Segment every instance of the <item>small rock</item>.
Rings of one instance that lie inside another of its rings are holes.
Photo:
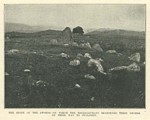
[[[88,79],[95,80],[96,78],[92,75],[88,74],[87,73],[84,77]]]
[[[61,53],[60,55],[62,58],[66,58],[67,59],[71,57],[65,53]]]
[[[87,48],[91,49],[91,46],[89,42],[85,43],[80,44],[81,47]]]
[[[5,76],[9,76],[9,73],[5,72]]]
[[[75,84],[76,89],[77,88],[81,88],[82,87],[78,84]]]
[[[109,69],[110,72],[115,71],[126,70],[130,72],[130,71],[139,72],[140,70],[140,66],[136,63],[132,63],[131,65],[127,66],[120,66]]]
[[[78,53],[77,56],[78,59],[82,59],[80,58],[85,57],[80,53]]]
[[[33,52],[33,54],[36,54],[38,52]]]
[[[109,50],[105,52],[108,53],[112,54],[117,53],[116,50]]]
[[[41,80],[40,80],[38,81],[37,81],[35,85],[38,87],[45,87],[49,84]]]
[[[92,58],[90,54],[89,53],[85,53],[84,56],[86,58],[92,59],[90,58]]]
[[[129,57],[128,58],[132,61],[136,62],[140,62],[140,53],[137,53],[133,54]]]
[[[71,61],[70,61],[69,65],[73,66],[77,66],[80,65],[80,61],[76,59]]]
[[[91,101],[94,101],[96,99],[93,97],[92,96]]]
[[[15,54],[19,53],[19,50],[17,49],[12,49],[8,51],[8,54]]]
[[[120,53],[117,53],[118,56],[122,56],[124,54]]]
[[[30,72],[30,69],[24,69],[24,72]]]
[[[69,44],[64,44],[64,46],[69,46]]]

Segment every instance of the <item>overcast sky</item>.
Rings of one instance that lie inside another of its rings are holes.
[[[84,28],[110,28],[125,29],[142,31],[145,30],[145,5],[99,5],[101,4],[94,5],[96,4],[90,5],[86,5],[66,4],[52,5],[48,4],[50,5],[5,5],[4,11],[5,13],[5,22],[17,23],[21,23],[31,25],[43,25],[65,27],[67,26],[72,28],[77,26],[81,26]]]

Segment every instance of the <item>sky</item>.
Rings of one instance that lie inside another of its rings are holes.
[[[22,5],[8,4],[4,6],[4,12],[5,22],[16,23],[20,23],[34,26],[37,25],[51,26],[62,27],[69,27],[73,28],[77,26],[81,26],[84,28],[92,28],[96,29],[103,28],[124,29],[130,30],[143,31],[145,30],[145,5],[139,4],[140,5],[130,4],[111,4],[80,4],[51,4],[47,5],[41,4],[43,5],[38,4]]]

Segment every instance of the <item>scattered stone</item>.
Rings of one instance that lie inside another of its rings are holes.
[[[97,51],[99,52],[103,52],[103,50],[99,44],[94,44],[92,48]]]
[[[86,48],[91,49],[91,46],[89,42],[85,43],[80,44],[80,46]]]
[[[137,53],[133,54],[129,57],[128,58],[132,61],[136,62],[140,62],[140,53]]]
[[[92,59],[90,58],[92,58],[90,54],[89,53],[85,53],[84,56],[86,58]]]
[[[8,54],[15,54],[19,53],[19,50],[17,49],[12,49],[8,51]]]
[[[124,54],[120,53],[117,53],[118,56],[122,56]]]
[[[109,69],[110,72],[115,71],[126,70],[130,72],[130,71],[139,72],[140,70],[140,66],[136,63],[132,63],[131,65],[127,66],[120,66]]]
[[[74,42],[73,41],[72,46],[78,47],[79,46],[77,42]]]
[[[77,66],[80,65],[80,61],[76,59],[71,61],[70,61],[69,65],[73,66]]]
[[[33,54],[37,54],[37,52],[32,52]]]
[[[5,76],[9,76],[9,73],[5,72]]]
[[[49,84],[41,80],[40,80],[38,81],[37,81],[35,85],[38,87],[45,87]]]
[[[96,78],[92,75],[88,74],[87,73],[84,77],[88,79],[95,80]]]
[[[64,44],[64,46],[69,46],[69,44]]]
[[[82,59],[80,58],[85,57],[80,53],[78,53],[77,56],[78,59]]]
[[[96,58],[96,60],[98,60],[100,62],[104,62],[104,60],[100,58]]]
[[[107,74],[105,73],[100,61],[101,60],[91,59],[88,61],[88,65],[87,63],[88,67],[90,67],[95,66],[97,69],[97,71],[105,75]]]
[[[120,66],[116,67],[109,69],[110,73],[112,71],[118,71],[127,69],[127,66]]]
[[[71,57],[65,53],[61,53],[60,55],[62,58],[66,58],[67,59]]]
[[[116,50],[110,50],[106,51],[106,53],[115,54],[117,53]]]
[[[82,87],[78,84],[75,84],[76,89],[77,88],[81,88]]]
[[[24,69],[24,72],[31,72],[30,69]]]
[[[127,70],[130,71],[139,72],[140,71],[140,67],[137,63],[133,63],[127,67]]]
[[[93,97],[91,97],[91,101],[94,101],[96,99]]]

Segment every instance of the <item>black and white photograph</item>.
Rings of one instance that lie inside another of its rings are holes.
[[[122,108],[146,108],[146,82],[145,78],[146,74],[145,70],[146,66],[146,4],[5,4],[4,7],[4,75],[4,108],[68,108],[72,109],[77,108],[86,108],[90,109],[111,108],[115,109]]]

